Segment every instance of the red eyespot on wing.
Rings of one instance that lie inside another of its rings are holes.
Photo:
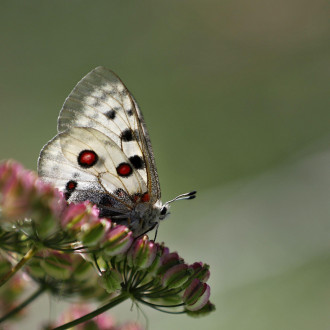
[[[77,184],[76,182],[71,180],[71,181],[68,182],[66,186],[66,188],[68,191],[72,191],[76,188]]]
[[[127,177],[132,174],[132,167],[127,163],[121,163],[121,165],[120,163],[116,169],[118,174],[118,175],[123,177]]]
[[[71,180],[67,182],[66,187],[66,191],[64,192],[64,196],[67,201],[71,196],[72,192],[73,193],[77,186],[77,182],[72,180]]]
[[[150,200],[149,194],[148,193],[144,193],[146,194],[143,194],[142,198],[142,202],[149,202]]]
[[[80,153],[77,160],[79,165],[84,168],[89,168],[95,165],[98,160],[98,156],[97,155],[94,151],[90,150],[84,150],[80,152]]]

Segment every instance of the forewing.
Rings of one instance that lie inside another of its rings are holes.
[[[160,190],[157,172],[149,137],[141,112],[132,96],[127,89],[118,76],[110,70],[103,67],[97,67],[83,78],[76,86],[66,100],[61,111],[58,122],[58,131],[62,132],[74,127],[88,127],[96,129],[105,135],[122,150],[142,179],[147,187],[150,197],[150,201],[153,203],[160,199]]]

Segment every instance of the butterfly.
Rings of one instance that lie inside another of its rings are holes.
[[[169,213],[170,202],[178,200],[195,198],[196,191],[180,195],[164,204],[160,201],[161,193],[154,157],[148,132],[141,112],[134,98],[120,79],[115,73],[104,67],[97,67],[80,80],[65,101],[58,119],[58,134],[42,148],[38,161],[38,173],[42,180],[52,184],[62,191],[67,201],[76,203],[88,200],[99,208],[99,216],[108,218],[117,223],[126,225],[131,229],[135,237],[140,236],[158,226],[160,220],[164,220]]]

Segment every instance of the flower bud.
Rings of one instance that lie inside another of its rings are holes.
[[[183,299],[186,305],[186,309],[192,311],[196,311],[201,309],[206,305],[209,300],[210,294],[210,288],[207,284],[202,282],[197,279],[194,279],[184,292]]]
[[[86,202],[78,204],[74,204],[72,203],[68,205],[63,214],[61,220],[61,224],[63,228],[71,229],[76,230],[80,230],[83,225],[89,224],[93,224],[98,221],[98,214],[99,212],[96,206],[91,206],[87,200]]]
[[[158,244],[159,243],[154,243],[156,247],[156,255],[154,260],[150,266],[148,270],[148,273],[151,275],[156,275],[160,266],[161,266],[161,260],[163,253],[163,246]]]
[[[181,286],[188,280],[191,275],[193,271],[185,264],[179,264],[174,266],[167,270],[162,278],[162,285],[165,287],[173,288],[177,288]]]
[[[29,205],[29,196],[31,192],[31,188],[32,174],[24,169],[21,165],[11,161],[9,161],[0,165],[0,180],[1,198],[0,202],[2,214],[3,217],[6,221],[19,218],[23,218],[27,216],[30,210]],[[24,179],[29,183],[27,189],[24,189]]]
[[[97,245],[105,235],[107,230],[110,228],[110,224],[103,221],[99,221],[94,223],[87,226],[83,226],[84,230],[79,233],[78,234],[79,239],[82,241],[83,245],[89,247]]]
[[[179,257],[178,253],[175,252],[169,253],[168,254],[166,250],[165,252],[161,258],[160,263],[161,261],[161,265],[158,270],[158,274],[164,274],[167,270],[176,265],[181,264],[184,262],[182,258]]]
[[[132,233],[126,226],[121,225],[117,225],[113,227],[106,233],[103,243],[103,253],[107,256],[115,256],[113,255],[121,254],[127,251],[131,245],[133,240]]]
[[[195,263],[189,266],[189,268],[193,270],[193,277],[198,279],[203,282],[205,282],[209,279],[210,273],[209,269],[209,265],[205,264],[204,264],[201,262],[195,262]]]
[[[2,189],[4,185],[10,177],[12,172],[13,172],[13,168],[17,167],[16,168],[16,172],[22,170],[23,168],[21,165],[10,160],[6,162],[4,162],[1,164],[0,165],[0,189]]]
[[[148,236],[144,235],[142,239],[137,239],[133,244],[133,245],[130,250],[127,257],[128,263],[129,265],[138,267],[139,268],[147,268],[152,264],[155,259],[157,251],[157,246],[153,241],[149,241]]]
[[[55,233],[59,227],[58,216],[62,211],[66,203],[64,199],[54,187],[38,179],[36,174],[26,170],[19,164],[9,161],[0,165],[0,191],[1,195],[0,200],[1,213],[3,220],[9,223],[23,220],[26,224],[27,219],[33,221],[34,226],[32,231],[37,232],[38,236],[41,240]]]

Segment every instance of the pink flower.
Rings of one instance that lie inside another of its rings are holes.
[[[155,260],[157,251],[157,246],[153,241],[149,241],[147,236],[145,235],[143,238],[135,240],[128,254],[128,261],[130,265],[133,265],[140,268],[146,268],[150,267],[154,260]]]
[[[200,262],[189,265],[175,252],[171,252],[168,248],[149,239],[147,235],[134,239],[132,231],[127,227],[104,218],[100,219],[98,207],[87,201],[77,204],[72,203],[68,205],[62,193],[50,185],[40,181],[34,173],[26,170],[20,164],[10,161],[0,165],[0,190],[1,230],[8,233],[3,241],[7,250],[23,255],[30,246],[38,247],[36,254],[25,267],[28,273],[36,280],[49,279],[52,284],[61,283],[61,290],[68,295],[78,295],[83,299],[103,299],[107,296],[112,295],[125,299],[132,297],[135,301],[143,303],[160,310],[174,308],[190,315],[205,315],[215,309],[209,300],[210,288],[206,282],[210,275],[209,266]],[[115,330],[142,329],[138,324],[130,323],[119,326],[114,325],[113,320],[101,315],[75,329],[87,329],[87,324],[93,324],[100,329]],[[63,315],[62,324],[88,313],[89,308],[81,306]]]
[[[209,279],[210,275],[209,266],[206,264],[201,263],[203,262],[195,262],[195,263],[189,266],[189,268],[193,270],[194,274],[194,276],[203,282],[205,282]]]
[[[0,165],[0,205],[2,212],[2,220],[4,221],[11,222],[28,218],[32,218],[36,222],[41,222],[50,215],[54,217],[59,217],[65,207],[66,203],[63,197],[58,190],[53,188],[50,184],[46,184],[39,179],[35,173],[24,169],[21,165],[12,161],[8,161]]]
[[[208,303],[210,295],[210,288],[207,284],[202,282],[197,279],[194,279],[185,291],[183,296],[183,300],[184,300],[186,304],[186,308],[191,311],[197,311],[201,309]]]
[[[105,255],[110,256],[114,256],[119,254],[123,254],[129,249],[132,244],[133,240],[132,232],[126,226],[113,224],[104,237],[102,243],[103,251]]]
[[[83,225],[88,224],[92,225],[99,222],[98,214],[99,216],[99,211],[95,205],[93,206],[87,201],[79,204],[70,203],[65,209],[61,217],[61,224],[64,229],[66,227],[72,229],[80,229]]]

